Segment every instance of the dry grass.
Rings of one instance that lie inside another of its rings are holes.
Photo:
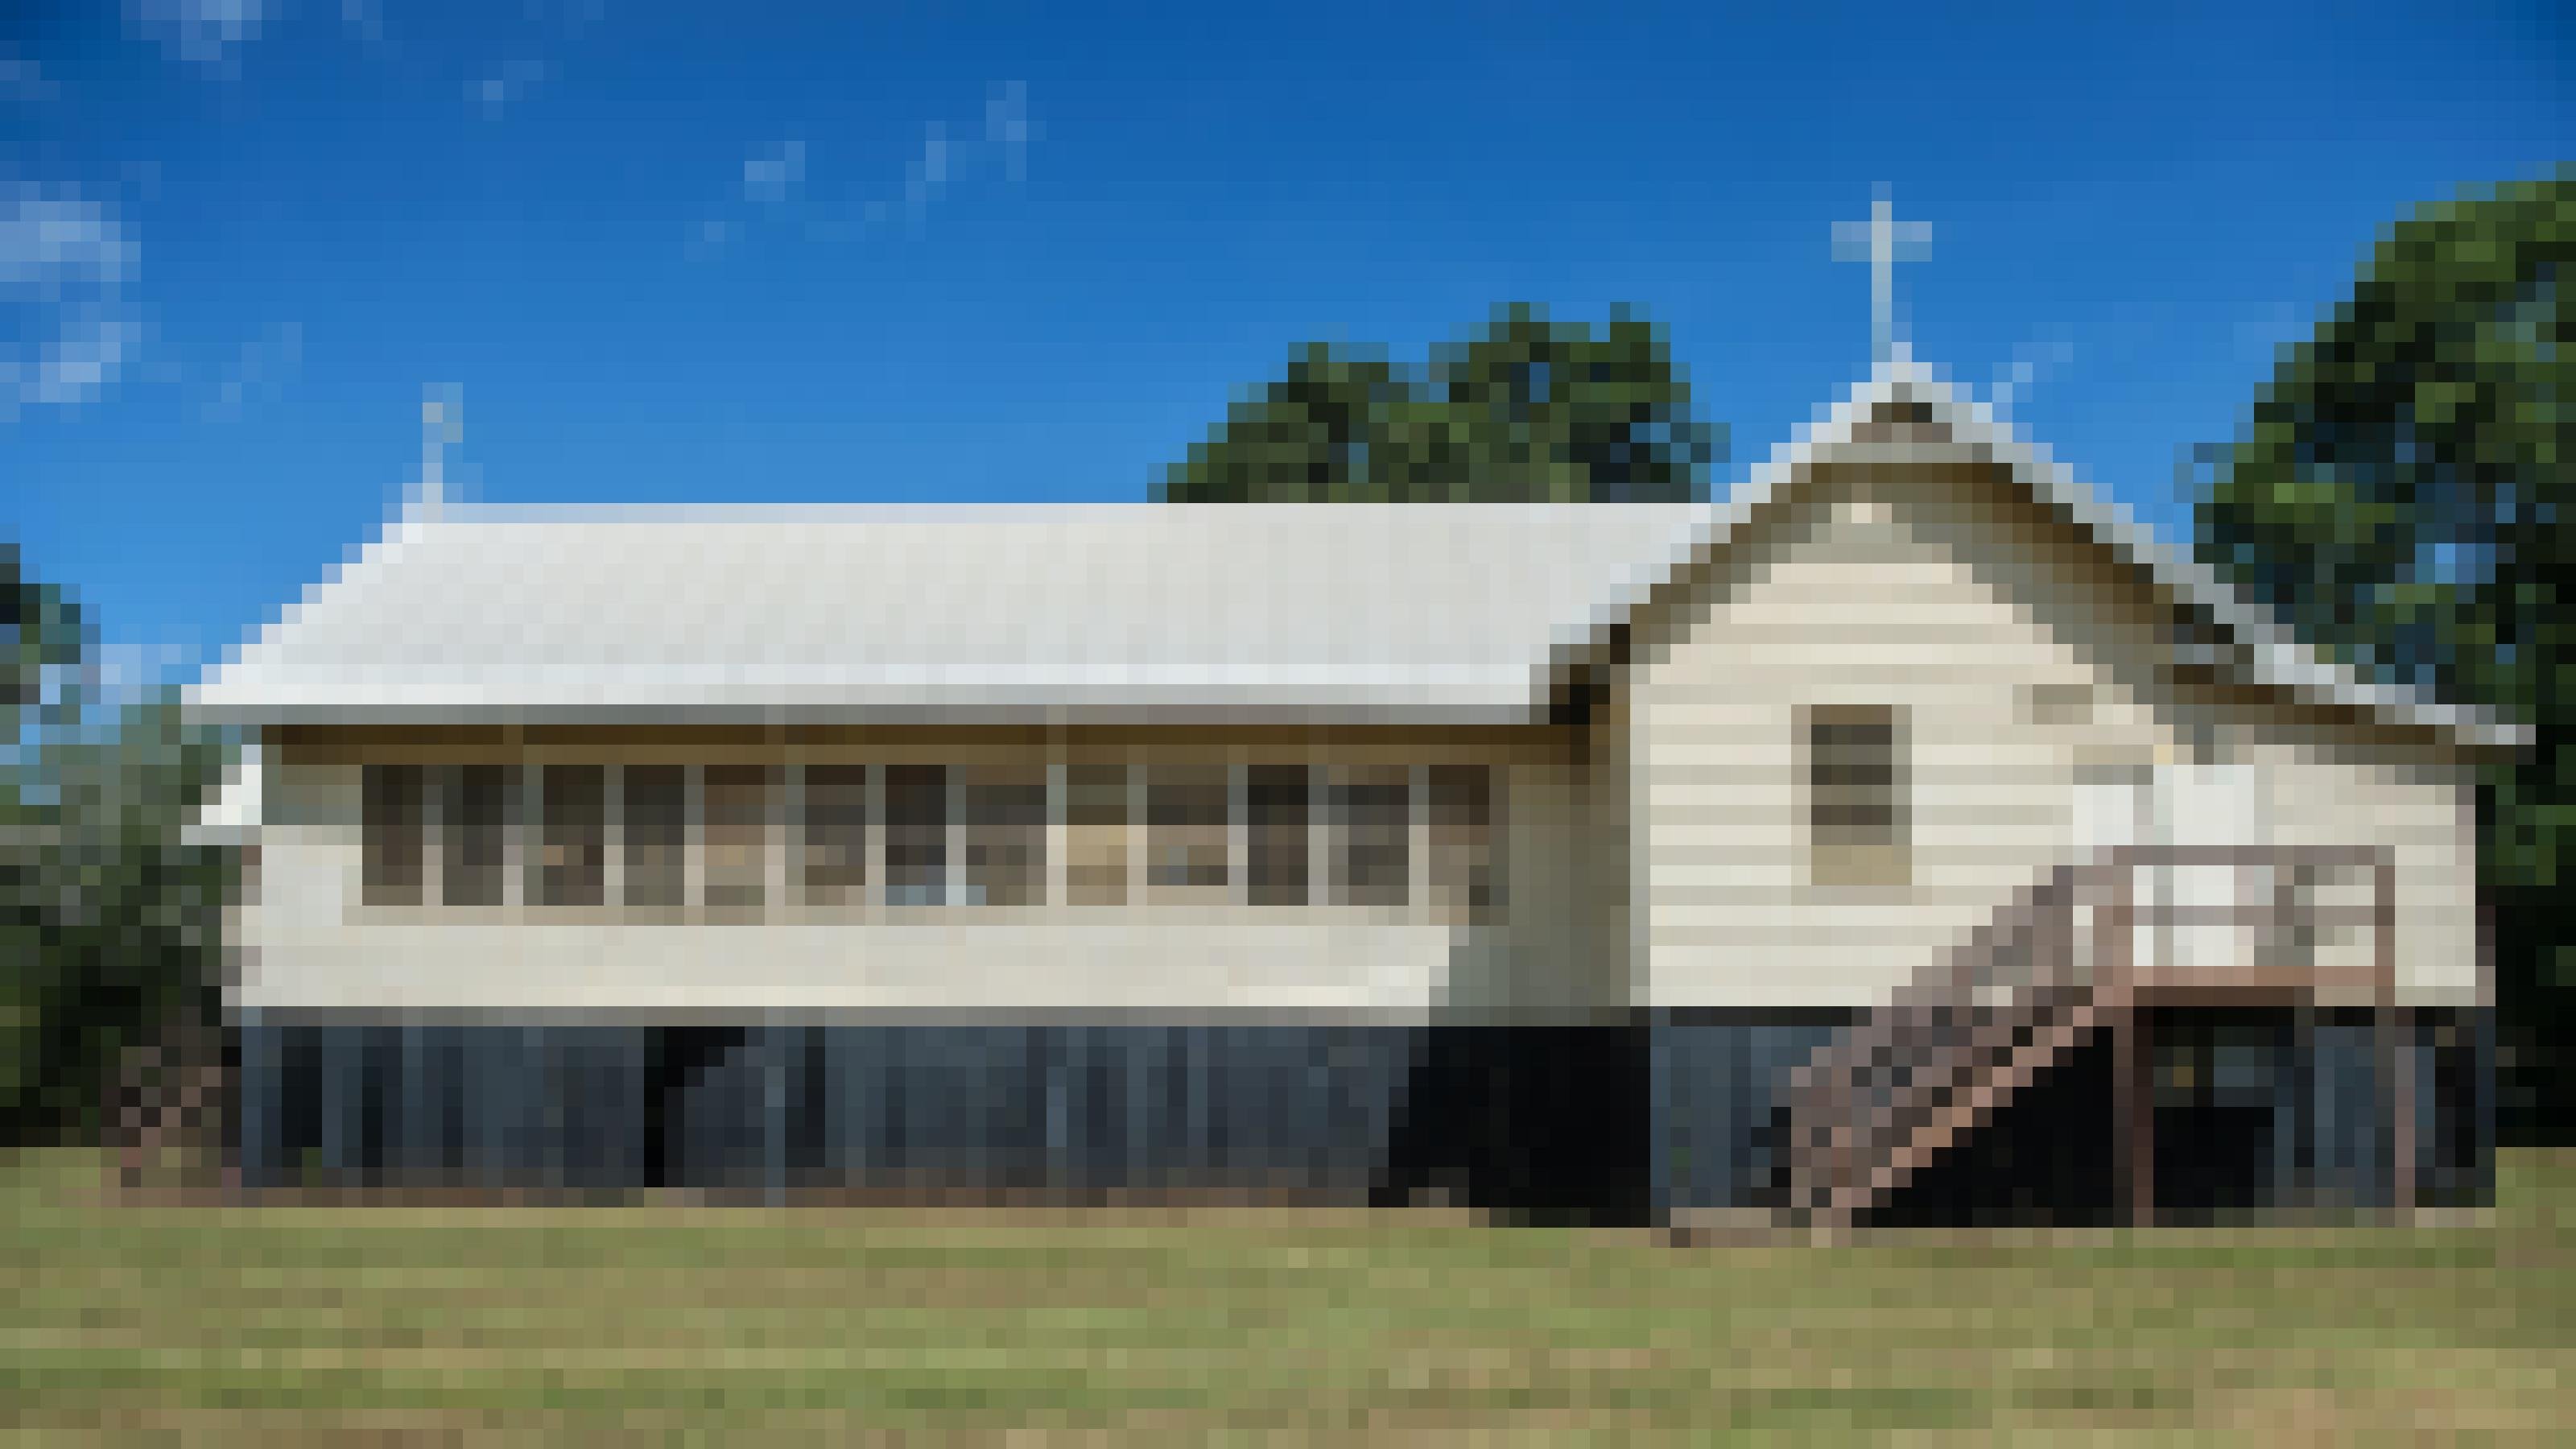
[[[2576,1416],[2576,1153],[2506,1155],[2499,1211],[2473,1226],[2108,1234],[2059,1240],[1969,1235],[1882,1236],[1842,1248],[1747,1240],[1679,1250],[1645,1234],[1475,1228],[1452,1219],[1326,1213],[514,1208],[139,1207],[104,1198],[95,1157],[38,1153],[0,1169],[0,1429],[54,1437],[258,1443],[348,1437],[581,1440],[1082,1437],[1196,1442],[1218,1437],[1509,1442],[1600,1436],[1698,1442],[1726,1432],[1824,1439],[2173,1438],[2178,1432],[2254,1442],[2365,1442],[2456,1430],[2538,1439]]]

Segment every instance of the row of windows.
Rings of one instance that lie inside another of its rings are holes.
[[[676,765],[387,765],[365,768],[363,897],[369,905],[502,906],[514,832],[524,854],[523,901],[548,908],[610,905],[610,850],[619,852],[618,903],[629,908],[755,915],[768,903],[772,839],[788,852],[787,887],[805,907],[1045,904],[1049,893],[1049,788],[1044,768],[917,764],[699,767],[696,832],[691,832],[691,767]],[[1412,889],[1415,818],[1424,820],[1430,910],[1445,920],[1484,921],[1495,912],[1499,874],[1493,776],[1484,765],[1433,765],[1417,773],[1403,766],[1260,765],[1201,765],[1070,764],[1064,782],[1064,903],[1091,906],[1237,899],[1264,906],[1330,904],[1405,909]],[[883,883],[871,882],[870,832],[878,832]],[[699,899],[689,900],[689,852],[696,847]],[[1239,861],[1233,815],[1239,787],[1244,815]],[[952,831],[958,835],[962,868],[951,872]]]

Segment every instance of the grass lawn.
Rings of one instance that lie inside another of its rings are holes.
[[[1427,1217],[1209,1211],[1187,1216],[877,1209],[141,1207],[110,1202],[92,1155],[41,1152],[0,1165],[0,1433],[261,1443],[366,1433],[560,1441],[912,1438],[1221,1438],[1538,1440],[1574,1436],[1702,1442],[1726,1434],[1874,1441],[1893,1433],[1961,1443],[2095,1431],[2112,1439],[2364,1442],[2459,1430],[2538,1440],[2576,1419],[2576,1152],[2505,1156],[2498,1211],[2481,1226],[2036,1236],[1920,1235],[1828,1248],[1779,1241],[1676,1249],[1642,1233],[1489,1229]]]

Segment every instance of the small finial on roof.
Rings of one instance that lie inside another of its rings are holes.
[[[433,520],[442,513],[445,501],[444,460],[446,446],[462,442],[461,396],[457,387],[433,385],[425,390],[422,411],[422,470],[416,514]]]

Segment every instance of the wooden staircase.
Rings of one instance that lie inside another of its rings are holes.
[[[1992,1115],[2048,1066],[2127,1006],[2126,995],[2088,969],[2095,954],[2076,939],[2077,907],[2102,875],[2097,868],[2068,864],[2050,871],[1880,1010],[1842,1034],[1793,1076],[1788,1099],[1785,1159],[1789,1211],[1799,1219],[1848,1225]]]
[[[1794,1220],[1848,1226],[1895,1193],[2096,1032],[2116,1032],[2119,1079],[2129,1085],[2111,1128],[2126,1136],[2153,1128],[2134,1119],[2145,1108],[2137,1050],[2141,989],[2182,975],[2134,958],[2137,867],[2262,869],[2272,895],[2253,907],[2194,910],[2158,900],[2146,914],[2153,921],[2228,919],[2254,926],[2263,942],[2296,941],[2338,913],[2314,899],[2315,882],[2338,870],[2369,869],[2373,900],[2357,911],[2374,927],[2375,959],[2355,972],[2325,968],[2308,955],[2284,961],[2272,945],[2193,982],[2310,993],[2340,975],[2379,1002],[2384,1022],[2395,1023],[2393,958],[2389,955],[2389,866],[2382,852],[2350,848],[2123,848],[2093,860],[2060,865],[2020,892],[1966,940],[1793,1073],[1785,1099],[1781,1160],[1788,1212]],[[2132,1210],[2152,1202],[2151,1183],[2141,1183]],[[2391,1056],[2394,1090],[2412,1093]]]

